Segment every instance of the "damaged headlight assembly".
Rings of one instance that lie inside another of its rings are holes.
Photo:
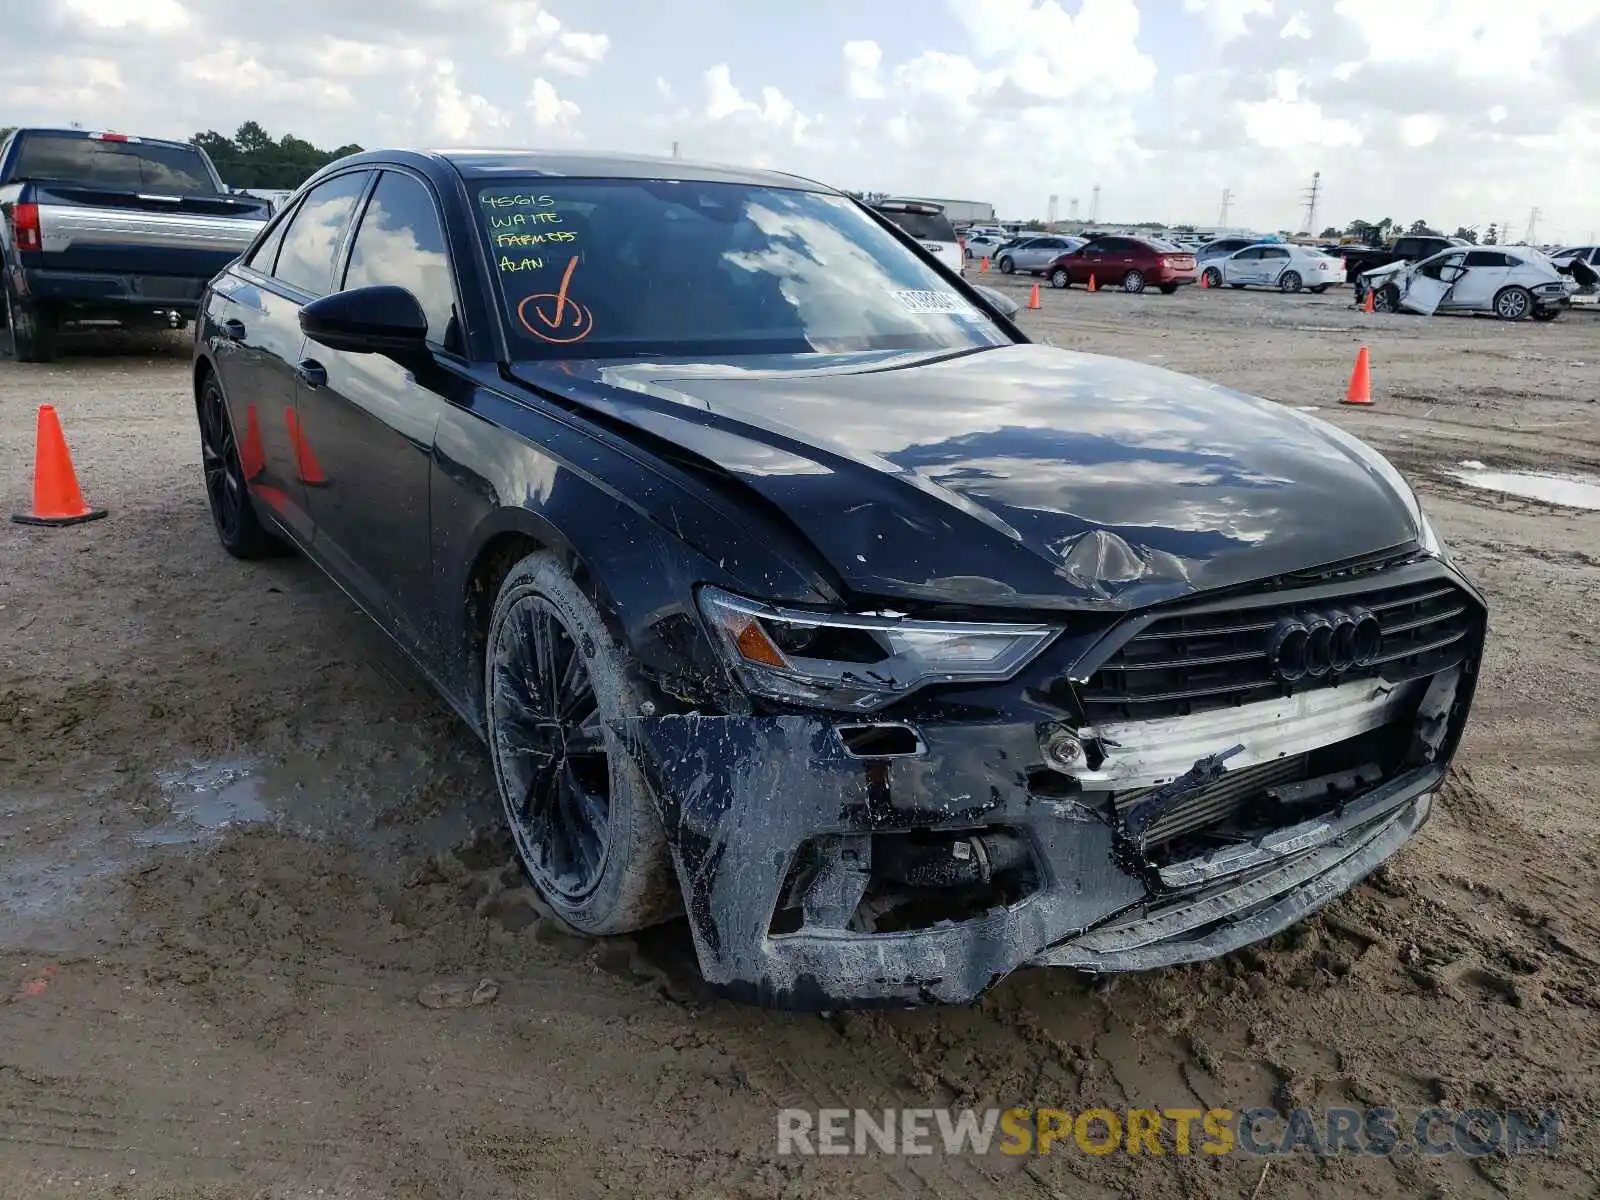
[[[893,617],[822,613],[780,608],[704,585],[697,594],[699,608],[740,683],[752,694],[780,701],[857,712],[872,711],[931,684],[955,682],[996,682],[1011,678],[1048,645],[1062,629],[1052,625],[932,621]]]

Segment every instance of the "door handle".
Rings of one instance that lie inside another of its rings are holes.
[[[294,369],[297,376],[308,388],[316,389],[325,386],[327,382],[327,375],[326,368],[320,363],[313,359],[304,359],[299,362]]]
[[[236,318],[231,318],[222,322],[220,328],[222,334],[227,340],[235,342],[242,342],[248,333],[242,321]]]

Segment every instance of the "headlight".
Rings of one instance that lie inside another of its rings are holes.
[[[1448,549],[1439,537],[1419,504],[1417,510],[1420,530],[1419,545],[1423,552],[1434,558],[1446,559],[1450,557]]]
[[[940,622],[883,617],[826,614],[777,608],[708,586],[699,589],[698,606],[741,682],[752,693],[784,701],[855,711],[872,710],[934,683],[1001,681],[1014,675],[1061,631],[1050,625]]]

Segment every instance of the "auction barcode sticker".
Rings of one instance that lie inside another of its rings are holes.
[[[956,294],[929,290],[901,290],[891,293],[908,311],[920,314],[945,314],[972,315],[977,311],[968,301]]]

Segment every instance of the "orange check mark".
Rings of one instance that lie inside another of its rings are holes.
[[[570,260],[564,272],[560,286],[555,296],[556,301],[554,317],[547,316],[541,307],[535,306],[535,313],[542,322],[552,329],[558,328],[564,318],[567,304],[567,293],[572,276],[580,258],[575,255]]]

